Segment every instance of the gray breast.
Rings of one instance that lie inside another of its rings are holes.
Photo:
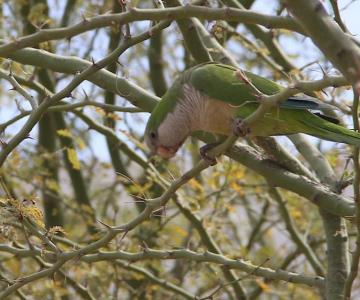
[[[183,87],[183,97],[177,101],[176,106],[172,112],[168,113],[166,117],[158,129],[158,133],[161,140],[162,145],[172,146],[183,142],[191,132],[198,131],[204,131],[217,134],[227,135],[231,133],[233,115],[236,108],[225,102],[213,99],[202,93],[189,84],[185,84]]]
[[[184,96],[182,100],[181,110],[186,114],[191,116],[190,120],[191,124],[191,131],[203,130],[204,131],[227,135],[230,134],[233,116],[236,108],[232,106],[228,103],[211,98],[197,90],[193,86],[186,84],[183,89]]]

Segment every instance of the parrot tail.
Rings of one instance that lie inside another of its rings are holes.
[[[344,127],[335,123],[336,118],[334,121],[330,118],[325,116],[313,114],[310,118],[306,118],[299,121],[306,126],[306,130],[303,131],[310,135],[323,139],[335,142],[343,143],[360,147],[360,133],[351,130]]]

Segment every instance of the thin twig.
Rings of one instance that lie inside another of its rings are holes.
[[[0,78],[2,78],[6,80],[13,86],[13,90],[14,90],[21,94],[30,104],[33,110],[37,109],[38,105],[34,97],[25,90],[17,81],[11,73],[10,74],[6,74],[6,71],[1,69],[0,70]]]
[[[350,269],[350,273],[345,283],[344,293],[345,295],[345,299],[351,299],[352,288],[354,281],[357,277],[360,259],[360,176],[359,153],[359,147],[354,147],[353,153],[354,175],[353,187],[354,191],[354,199],[356,206],[356,221],[357,235],[356,239],[355,248],[352,254],[352,260]],[[353,122],[355,130],[359,132],[360,127],[359,124],[358,114],[359,108],[359,95],[358,91],[354,88],[353,90],[354,94],[353,109],[352,107]]]
[[[305,34],[302,29],[293,19],[286,17],[271,16],[244,10],[232,8],[215,8],[195,6],[187,5],[189,6],[183,6],[161,9],[144,9],[132,8],[125,12],[117,14],[106,14],[87,19],[75,25],[63,28],[47,29],[42,29],[35,33],[30,35],[18,38],[14,41],[0,46],[0,56],[6,57],[15,51],[28,47],[32,47],[46,41],[62,39],[67,38],[67,39],[91,30],[108,26],[113,26],[113,24],[127,24],[134,21],[150,20],[155,21],[183,19],[194,17],[198,17],[202,19],[235,21],[253,24],[258,24],[273,28],[283,28]]]

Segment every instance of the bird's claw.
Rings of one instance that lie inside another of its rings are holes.
[[[213,166],[217,164],[217,162],[216,158],[210,157],[209,158],[208,152],[215,147],[221,143],[210,143],[212,144],[207,144],[201,147],[199,151],[200,153],[201,158],[211,166]]]
[[[232,127],[233,133],[236,136],[240,137],[244,137],[250,133],[251,131],[250,129],[241,118],[235,118],[233,121]]]

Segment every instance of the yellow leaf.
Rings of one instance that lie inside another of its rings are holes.
[[[74,170],[80,170],[80,161],[78,159],[77,154],[75,149],[71,148],[67,148],[67,156]]]
[[[37,24],[44,23],[50,19],[46,16],[46,12],[47,8],[45,4],[43,3],[38,3],[36,4],[31,6],[31,9],[27,17],[30,22],[34,24]]]
[[[90,206],[85,204],[81,204],[81,206],[80,206],[82,210],[92,215],[93,214],[93,210]]]
[[[15,259],[5,260],[5,265],[11,272],[15,277],[19,276],[21,273],[21,268],[22,264],[20,260],[16,258]]]
[[[174,224],[172,227],[175,233],[176,234],[182,237],[184,237],[188,236],[188,232],[183,228],[180,226]]]
[[[40,227],[44,227],[43,218],[43,214],[41,210],[37,207],[35,205],[32,205],[28,206],[23,206],[22,209],[24,215],[36,222]]]
[[[242,186],[237,184],[237,182],[234,182],[234,181],[230,183],[230,185],[231,189],[232,189],[237,192],[241,197],[242,195],[243,197],[244,193]]]
[[[110,112],[110,113],[107,114],[107,117],[113,119],[115,121],[121,120],[121,117],[119,116],[115,113]]]
[[[95,107],[95,111],[101,116],[105,116],[106,114],[105,110],[99,107]]]
[[[57,134],[60,136],[64,137],[68,137],[71,138],[72,136],[71,132],[67,129],[59,129],[58,131],[57,129]]]
[[[136,195],[140,194],[143,195],[147,192],[149,191],[152,186],[152,184],[153,183],[149,182],[148,183],[140,185],[140,184],[135,183],[127,188],[127,190],[130,194],[134,194]]]
[[[262,280],[256,280],[259,286],[264,292],[268,292],[270,289],[269,285],[268,285]]]
[[[76,141],[77,147],[81,150],[82,150],[86,148],[86,145],[82,138],[78,137],[77,136]]]
[[[243,179],[245,175],[245,170],[243,169],[239,169],[241,168],[237,169],[234,173],[234,178],[238,179],[239,180]]]
[[[302,215],[301,211],[299,209],[295,208],[291,208],[289,209],[290,211],[291,216],[295,219],[302,219],[303,216]]]
[[[194,178],[190,180],[189,183],[189,184],[191,187],[199,192],[204,192],[204,189],[202,185]]]
[[[8,203],[8,199],[4,198],[0,198],[0,206],[6,206]]]
[[[19,165],[22,163],[20,162],[21,158],[19,153],[16,149],[12,152],[11,157],[11,163],[14,165]]]
[[[228,211],[230,213],[234,213],[236,211],[235,206],[230,204],[226,204],[225,207]]]
[[[58,183],[54,180],[50,179],[46,179],[45,182],[46,187],[51,190],[57,192],[59,192],[59,187]]]

